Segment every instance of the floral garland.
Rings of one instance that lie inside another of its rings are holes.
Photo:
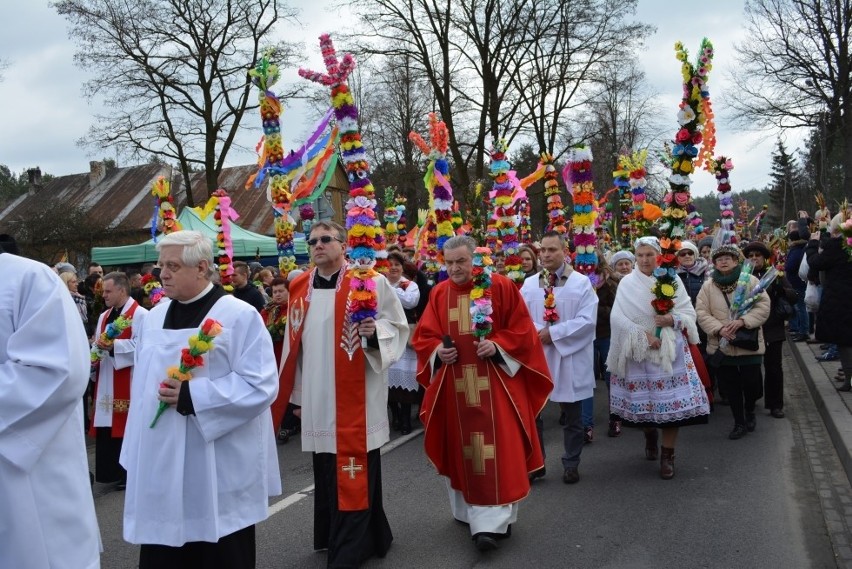
[[[123,315],[119,315],[113,322],[106,325],[104,332],[100,334],[99,338],[101,342],[110,344],[128,328],[132,325],[132,318],[128,318]],[[90,362],[93,364],[100,362],[106,352],[97,346],[91,350],[90,357]]]
[[[544,294],[544,310],[543,319],[549,326],[558,323],[559,317],[555,301],[554,289],[556,278],[556,274],[549,271],[548,269],[543,268],[541,276],[545,283]]]
[[[454,200],[454,202],[451,221],[454,233],[457,233],[459,229],[463,226],[464,222],[463,218],[460,211],[460,205],[458,200]]]
[[[384,213],[385,229],[385,234],[387,246],[389,247],[398,243],[399,235],[398,227],[397,223],[399,219],[399,214],[396,207],[395,194],[395,189],[392,185],[385,188],[385,209]]]
[[[473,258],[472,279],[473,287],[470,293],[470,312],[473,328],[472,332],[478,340],[482,340],[492,332],[493,326],[492,313],[491,286],[493,263],[490,256],[491,250],[486,247],[477,247],[474,251]]]
[[[265,308],[265,325],[273,341],[283,340],[285,337],[285,333],[288,313],[286,305],[282,306],[274,303],[270,303]]]
[[[213,339],[222,332],[222,326],[217,320],[207,318],[197,333],[189,338],[189,347],[182,349],[179,365],[167,368],[166,373],[167,377],[182,382],[192,380],[192,370],[204,365],[204,356],[213,346]],[[154,428],[161,415],[168,409],[169,404],[161,401],[149,428]],[[166,387],[162,383],[160,387]]]
[[[620,239],[620,244],[622,248],[629,248],[631,243],[631,229],[630,222],[631,200],[629,192],[630,185],[629,168],[623,167],[619,162],[618,169],[613,172],[613,184],[617,191],[617,200],[619,205],[620,217],[615,228],[615,233]]]
[[[704,141],[702,132],[709,112],[709,93],[706,85],[712,65],[713,50],[711,42],[705,38],[701,43],[699,59],[695,65],[688,63],[688,54],[680,41],[675,44],[676,57],[682,64],[683,93],[677,116],[679,127],[675,136],[671,163],[672,173],[669,179],[670,189],[664,198],[663,220],[660,226],[662,236],[660,240],[662,251],[658,258],[658,267],[654,270],[655,283],[652,288],[655,298],[651,305],[658,314],[668,314],[674,306],[674,299],[679,279],[676,272],[678,264],[676,254],[686,233],[687,207],[690,202],[690,175],[694,170],[694,161],[698,155],[697,145]],[[714,138],[705,142],[704,155],[708,150],[712,158]]]
[[[152,236],[156,243],[156,232],[158,229],[164,234],[168,234],[183,229],[180,223],[177,219],[173,196],[170,193],[170,181],[163,176],[159,176],[152,185],[151,193],[156,199],[156,216],[152,224],[151,230]]]
[[[719,156],[713,159],[709,165],[709,171],[714,174],[717,181],[717,190],[719,193],[719,198],[720,220],[722,235],[721,239],[723,243],[737,243],[734,227],[733,201],[730,194],[731,188],[729,172],[734,168],[731,157]]]
[[[574,268],[579,272],[588,276],[594,274],[598,262],[596,250],[596,236],[594,228],[596,215],[592,169],[592,155],[591,150],[586,144],[570,149],[567,163],[562,175],[571,186],[574,206],[574,213],[573,218],[575,251]]]
[[[349,199],[346,205],[347,215],[346,220],[347,238],[352,264],[350,270],[349,317],[352,323],[358,323],[367,318],[374,318],[377,313],[377,298],[373,278],[379,270],[388,266],[383,234],[376,213],[377,204],[374,189],[369,177],[369,166],[358,123],[358,111],[347,82],[348,75],[356,68],[354,58],[348,52],[339,61],[331,38],[327,33],[319,37],[326,73],[321,73],[299,68],[299,76],[331,88],[331,100],[340,133],[340,152],[350,186]]]
[[[496,251],[499,245],[499,234],[497,226],[496,220],[492,218],[489,218],[486,228],[486,234],[485,239],[486,247],[493,251]]]
[[[430,140],[428,144],[419,134],[413,131],[409,133],[409,139],[430,161],[423,181],[429,196],[430,218],[434,224],[435,242],[433,251],[430,234],[429,241],[430,270],[439,269],[435,275],[436,283],[446,279],[446,269],[443,263],[443,244],[455,234],[452,223],[453,199],[453,190],[450,183],[449,166],[446,156],[448,148],[449,135],[445,122],[438,119],[436,113],[429,113]]]
[[[422,269],[431,285],[437,283],[442,271],[442,264],[439,256],[437,227],[434,212],[427,213],[423,223],[419,230],[420,244],[419,258],[422,260]]]
[[[565,211],[561,196],[558,179],[559,174],[554,164],[554,159],[553,155],[547,152],[542,152],[540,156],[541,162],[545,167],[544,182],[544,193],[546,200],[548,215],[548,221],[546,225],[545,232],[550,231],[556,231],[564,235],[566,231],[566,224]]]
[[[495,220],[495,225],[499,239],[502,243],[506,276],[517,284],[523,283],[524,277],[519,249],[517,230],[515,223],[515,210],[513,200],[513,194],[515,187],[509,176],[510,165],[507,159],[508,143],[505,139],[495,140],[490,153],[491,158],[490,169],[490,175],[494,180],[492,188],[492,202]]]
[[[518,228],[521,243],[528,245],[532,243],[532,230],[530,222],[531,208],[529,199],[524,199],[519,202],[518,208],[520,216]]]
[[[258,62],[255,68],[248,71],[252,82],[259,90],[259,106],[264,134],[262,142],[263,150],[258,161],[261,170],[269,169],[271,173],[268,190],[269,199],[272,204],[276,241],[279,263],[279,271],[284,279],[296,266],[294,236],[295,223],[290,214],[292,195],[288,181],[284,173],[280,171],[284,158],[284,152],[280,126],[281,102],[271,88],[281,76],[278,67],[271,63],[268,51]],[[247,184],[248,187],[256,177],[252,177]]]
[[[194,208],[201,219],[205,219],[210,213],[214,211],[214,220],[217,232],[216,243],[217,248],[216,257],[217,266],[220,277],[220,283],[227,292],[233,292],[233,244],[231,239],[230,222],[236,220],[239,216],[231,207],[231,201],[226,191],[220,188],[214,191],[204,208],[198,207]]]

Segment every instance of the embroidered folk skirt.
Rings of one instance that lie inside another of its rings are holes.
[[[643,427],[675,427],[707,423],[710,410],[706,393],[697,372],[687,344],[679,337],[672,372],[666,372],[655,363],[628,361],[626,377],[621,377],[612,372],[610,384],[610,408],[612,413],[635,425]]]

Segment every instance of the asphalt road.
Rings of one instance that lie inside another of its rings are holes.
[[[545,409],[545,437],[548,453],[546,477],[535,482],[530,496],[523,503],[511,537],[496,551],[483,554],[474,549],[467,528],[451,519],[444,481],[436,475],[422,452],[422,436],[417,434],[392,442],[382,459],[385,508],[396,539],[386,559],[366,562],[364,568],[479,567],[508,568],[822,568],[837,567],[808,456],[814,438],[803,437],[798,427],[820,425],[816,408],[791,357],[785,353],[787,419],[777,420],[759,412],[757,430],[738,442],[726,439],[733,423],[728,407],[717,407],[708,425],[681,429],[676,454],[676,478],[665,482],[658,477],[658,464],[644,460],[642,431],[627,428],[620,438],[606,438],[606,388],[599,384],[596,412],[597,429],[595,442],[584,447],[578,485],[564,485],[561,480],[561,428],[557,425],[558,409],[553,403]],[[298,440],[278,447],[285,495],[271,499],[273,515],[257,527],[258,568],[325,568],[326,555],[312,551],[312,479],[309,456],[300,452]],[[121,540],[122,493],[108,486],[95,485],[96,504],[104,545],[102,564],[105,569],[136,568],[139,548]],[[836,459],[830,467],[839,485],[845,478]]]

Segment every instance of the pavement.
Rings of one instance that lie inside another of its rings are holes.
[[[820,348],[820,343],[794,342],[788,341],[795,360],[798,364],[821,417],[825,425],[836,452],[845,471],[848,481],[852,486],[852,392],[840,392],[835,388],[842,383],[833,379],[840,368],[840,361],[820,362],[815,359],[825,351]]]

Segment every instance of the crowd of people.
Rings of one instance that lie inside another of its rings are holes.
[[[282,445],[300,434],[302,451],[311,453],[314,477],[314,549],[327,551],[328,567],[356,567],[370,557],[384,557],[394,537],[383,507],[380,449],[395,431],[407,436],[422,422],[424,451],[447,486],[450,516],[466,525],[478,551],[494,550],[507,537],[534,482],[547,475],[542,411],[549,400],[559,404],[563,449],[558,462],[564,484],[580,482],[582,449],[595,441],[595,387],[604,384],[608,437],[619,437],[628,426],[644,430],[644,458],[659,463],[658,475],[666,481],[675,477],[675,451],[680,428],[707,423],[712,411],[729,406],[734,441],[757,429],[759,400],[771,418],[784,419],[782,348],[785,339],[825,343],[824,359],[840,359],[839,391],[852,391],[851,260],[840,233],[840,213],[821,230],[804,211],[788,225],[786,252],[760,239],[738,243],[710,238],[681,242],[671,310],[657,311],[653,289],[662,249],[658,236],[639,236],[629,248],[600,252],[593,274],[574,269],[566,235],[553,230],[519,249],[525,279],[521,286],[503,275],[499,259],[466,235],[447,239],[441,251],[446,280],[422,272],[411,249],[390,247],[388,274],[369,273],[365,282],[348,264],[345,229],[329,221],[314,223],[307,238],[312,263],[286,275],[257,263],[234,262],[233,294],[219,286],[210,242],[199,233],[178,230],[157,242],[159,260],[136,271],[107,271],[92,262],[84,279],[66,262],[51,268],[18,256],[12,239],[0,238],[0,266],[13,280],[0,295],[0,394],[16,412],[0,425],[0,497],[14,506],[0,511],[0,527],[16,528],[0,535],[0,567],[98,567],[99,541],[90,485],[97,481],[125,491],[124,538],[140,547],[139,567],[255,567],[255,525],[266,518],[268,498],[282,492],[275,441]],[[95,467],[88,480],[84,430],[95,440]],[[354,317],[352,299],[373,298],[371,315]],[[742,286],[757,293],[742,311],[736,297]],[[55,529],[73,513],[75,531]],[[783,267],[767,287],[760,280]]]

